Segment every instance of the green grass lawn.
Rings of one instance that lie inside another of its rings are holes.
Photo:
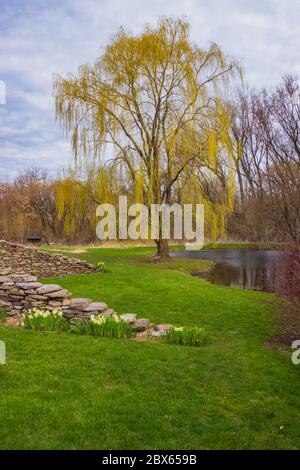
[[[271,338],[277,331],[276,298],[268,294],[244,291],[214,285],[190,275],[189,271],[205,269],[209,266],[205,260],[173,260],[156,266],[148,262],[153,248],[107,249],[95,249],[75,255],[90,262],[104,261],[107,273],[67,277],[55,281],[72,291],[75,296],[82,296],[106,302],[120,313],[132,312],[156,322],[166,322],[181,325],[195,325],[206,328],[210,343],[200,348],[176,346],[154,341],[113,340],[67,334],[48,334],[0,326],[0,339],[6,342],[8,363],[0,368],[0,449],[292,449],[300,449],[300,367],[293,366],[289,355],[266,348],[262,344]]]

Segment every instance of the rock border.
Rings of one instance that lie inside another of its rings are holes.
[[[5,324],[19,326],[24,315],[26,315],[30,309],[36,308],[40,310],[49,311],[57,310],[62,311],[63,315],[66,319],[73,320],[85,318],[88,319],[93,315],[101,315],[109,317],[117,313],[104,302],[94,301],[88,298],[73,298],[71,292],[57,284],[43,284],[38,281],[37,277],[27,274],[10,274],[12,275],[0,276],[0,308],[6,312],[8,316]],[[136,334],[137,339],[145,339],[150,336],[157,337],[163,336],[172,326],[167,324],[155,325],[151,324],[149,319],[137,318],[137,315],[133,313],[120,314],[121,319],[128,321]]]
[[[61,254],[50,254],[45,252],[39,251],[35,248],[33,248],[19,244],[10,242],[4,240],[0,240],[0,275],[23,274],[30,274],[39,278],[45,278],[60,277],[77,274],[86,274],[99,272],[98,268],[84,261],[74,258],[70,258]]]

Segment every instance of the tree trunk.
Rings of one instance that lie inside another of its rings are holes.
[[[165,258],[169,258],[169,249],[168,240],[156,240],[157,250],[156,256],[162,259]]]

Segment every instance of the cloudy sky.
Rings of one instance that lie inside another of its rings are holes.
[[[0,180],[9,180],[26,167],[37,166],[49,169],[54,174],[71,159],[70,143],[63,139],[54,118],[52,95],[52,78],[54,73],[75,72],[79,64],[93,61],[101,52],[113,34],[122,25],[134,32],[140,32],[145,22],[155,23],[159,15],[188,16],[192,25],[191,38],[204,48],[213,40],[222,45],[224,52],[240,60],[244,67],[246,79],[254,86],[271,86],[277,83],[283,73],[292,73],[300,76],[300,27],[300,0],[0,0],[0,103],[2,99],[3,81],[6,87],[6,104],[0,105]]]

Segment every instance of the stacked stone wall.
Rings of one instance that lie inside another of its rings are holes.
[[[51,277],[60,277],[68,275],[93,273],[98,271],[95,267],[81,261],[61,255],[48,254],[25,246],[0,240],[0,309],[6,312],[8,316],[6,324],[19,325],[24,315],[34,308],[45,311],[51,311],[55,310],[62,311],[64,317],[70,320],[89,318],[93,315],[113,316],[116,312],[104,302],[94,301],[87,298],[72,298],[72,294],[58,284],[43,284],[37,279]],[[153,336],[162,336],[172,325],[151,325],[148,319],[137,318],[137,314],[127,313],[119,316],[129,322],[137,333]]]
[[[97,272],[97,268],[83,261],[73,258],[69,258],[60,254],[49,254],[30,247],[14,243],[11,243],[4,240],[0,240],[0,275],[19,274],[30,274],[38,278],[62,277],[67,275],[82,274]]]

